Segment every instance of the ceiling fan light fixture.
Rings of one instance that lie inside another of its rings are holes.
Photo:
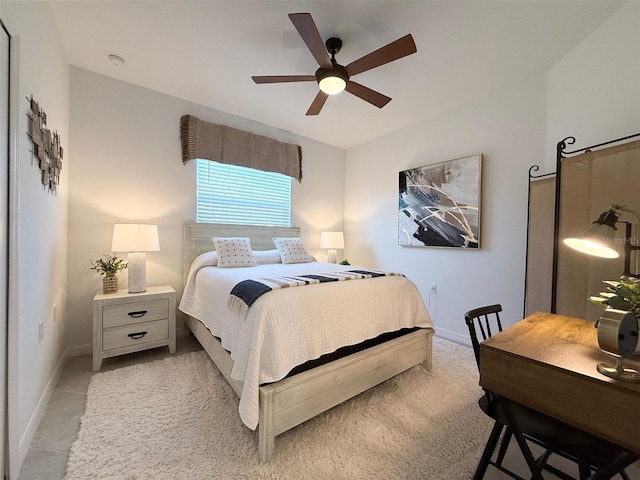
[[[327,94],[332,95],[342,92],[346,87],[348,79],[348,75],[345,68],[335,63],[333,68],[320,68],[316,73],[316,77],[320,90]]]
[[[328,76],[319,81],[319,88],[325,93],[331,95],[339,93],[343,91],[346,86],[346,82],[341,78],[337,76]]]
[[[320,68],[316,70],[315,75],[295,75],[255,76],[251,77],[256,84],[317,81],[319,90],[305,115],[318,115],[329,95],[334,95],[344,90],[378,108],[382,108],[389,102],[391,98],[356,82],[350,81],[351,77],[417,52],[416,45],[410,33],[350,63],[345,67],[336,62],[335,55],[342,49],[342,40],[336,37],[331,37],[324,43],[310,13],[290,13],[288,16]]]

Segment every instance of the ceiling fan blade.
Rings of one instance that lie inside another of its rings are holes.
[[[381,108],[391,101],[391,98],[351,80],[347,84],[345,90],[350,93],[366,101],[379,108]]]
[[[251,77],[256,84],[275,83],[298,82],[315,81],[316,79],[314,75],[292,75],[290,76],[253,76]]]
[[[320,112],[329,95],[320,90],[316,96],[311,105],[305,115],[318,115]]]
[[[362,57],[346,66],[347,71],[350,76],[358,74],[393,61],[403,57],[418,52],[415,43],[411,34],[405,36]]]
[[[326,48],[310,13],[293,13],[288,15],[300,35],[319,65],[320,67],[331,68],[332,64]]]

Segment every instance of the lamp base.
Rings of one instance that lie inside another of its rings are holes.
[[[327,253],[328,253],[328,263],[338,263],[336,262],[337,258],[337,250],[335,249],[329,249]]]
[[[128,289],[129,293],[140,293],[146,291],[146,252],[130,252],[128,255]]]
[[[623,368],[620,361],[616,366],[610,366],[604,363],[597,364],[597,371],[602,374],[609,377],[614,379],[635,382],[640,382],[640,372],[634,369],[627,368]]]

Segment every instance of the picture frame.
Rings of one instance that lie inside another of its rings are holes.
[[[442,247],[472,249],[480,249],[481,186],[482,153],[410,169],[399,172],[398,225],[398,245],[408,247]]]

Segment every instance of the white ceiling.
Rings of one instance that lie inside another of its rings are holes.
[[[344,148],[348,148],[455,108],[468,101],[543,73],[624,4],[610,1],[276,1],[67,1],[55,0],[51,4],[69,64]],[[286,14],[296,12],[311,12],[323,40],[336,35],[344,42],[336,60],[344,65],[409,33],[415,38],[417,53],[358,75],[354,80],[394,99],[381,110],[346,92],[329,98],[319,116],[304,116],[318,90],[315,82],[257,85],[250,79],[252,75],[312,75],[318,67]],[[111,52],[124,57],[125,63],[117,67],[107,60]]]

